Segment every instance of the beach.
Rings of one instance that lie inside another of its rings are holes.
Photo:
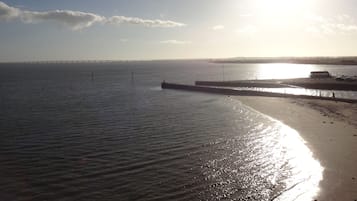
[[[357,105],[355,104],[330,101],[283,98],[257,97],[235,97],[244,104],[260,112],[280,121],[298,131],[308,147],[313,152],[313,156],[320,162],[324,169],[322,181],[320,183],[320,191],[315,200],[329,200],[352,201],[357,200],[357,142]],[[305,162],[301,161],[302,165]]]

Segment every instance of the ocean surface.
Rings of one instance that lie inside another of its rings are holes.
[[[0,64],[0,200],[14,201],[21,200],[51,201],[106,200],[257,200],[308,200],[318,193],[318,184],[322,180],[323,168],[300,136],[298,132],[287,126],[242,104],[235,97],[167,90],[160,89],[161,80],[190,84],[197,80],[220,80],[307,77],[312,70],[327,70],[336,75],[346,75],[357,74],[357,66],[327,66],[278,64],[214,64],[203,61],[146,61],[140,62],[85,63],[52,64],[48,63],[16,64]]]

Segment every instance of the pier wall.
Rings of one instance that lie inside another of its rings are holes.
[[[357,103],[357,100],[347,99],[324,97],[315,96],[299,95],[286,94],[269,92],[265,92],[249,90],[238,90],[226,88],[212,87],[203,86],[187,85],[171,83],[163,82],[161,85],[162,89],[170,89],[187,91],[198,92],[217,94],[225,95],[244,96],[250,96],[271,97],[279,97],[292,98],[313,99],[325,100],[334,101],[352,103]]]

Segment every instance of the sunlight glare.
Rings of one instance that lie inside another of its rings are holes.
[[[258,75],[256,77],[259,79],[280,79],[299,78],[304,78],[309,77],[310,72],[316,69],[315,65],[290,64],[286,63],[273,63],[271,64],[260,64],[259,67]]]
[[[264,10],[277,14],[276,13],[280,14],[282,13],[286,14],[300,12],[305,10],[309,8],[311,5],[313,1],[309,0],[260,0],[260,3]]]
[[[279,196],[277,200],[297,200],[301,201],[308,200],[312,200],[319,193],[320,189],[319,184],[323,177],[323,173],[324,169],[321,165],[320,162],[313,157],[313,153],[311,151],[306,145],[306,143],[296,130],[293,129],[280,122],[276,122],[281,125],[281,140],[280,142],[283,149],[275,153],[279,156],[284,149],[285,156],[288,160],[290,166],[292,167],[291,172],[293,176],[286,180],[286,185],[289,190],[285,191]]]
[[[264,21],[275,24],[281,24],[298,23],[301,18],[301,16],[308,15],[312,13],[315,4],[315,0],[258,0],[256,5],[259,11],[259,15],[261,16]]]

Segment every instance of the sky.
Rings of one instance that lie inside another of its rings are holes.
[[[59,1],[51,0],[0,0],[0,62],[25,61],[89,60],[141,60],[164,59],[207,58],[300,56],[357,56],[357,1],[353,0],[326,1],[320,0],[63,0]]]

